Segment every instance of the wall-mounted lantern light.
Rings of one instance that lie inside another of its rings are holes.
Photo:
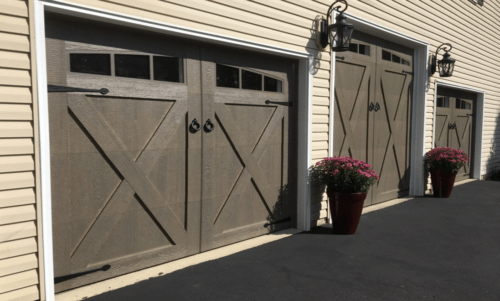
[[[318,47],[322,50],[329,44],[331,45],[331,50],[337,52],[348,51],[351,40],[354,27],[353,25],[346,22],[346,18],[343,13],[348,7],[347,0],[336,0],[329,8],[325,19],[321,18],[319,25],[317,39],[317,43]],[[336,18],[336,23],[329,25],[328,20],[331,14],[334,10],[339,12]],[[341,3],[345,4],[345,8],[342,10],[340,10],[341,6],[334,7],[337,3]]]
[[[440,77],[451,77],[453,73],[456,60],[452,58],[449,52],[452,48],[452,45],[448,43],[445,43],[437,48],[436,53],[431,59],[431,63],[430,74],[433,75],[436,71],[437,67],[439,70]],[[443,60],[437,60],[438,53],[442,48],[445,52],[442,59]],[[446,45],[448,47],[442,47]]]

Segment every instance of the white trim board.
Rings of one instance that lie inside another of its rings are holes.
[[[215,43],[291,58],[299,60],[298,81],[298,128],[297,201],[297,229],[305,231],[309,231],[311,222],[310,211],[310,192],[309,169],[311,162],[311,148],[312,96],[312,72],[314,57],[312,53],[301,52],[212,33],[145,19],[82,5],[70,4],[60,0],[35,0],[35,41],[38,89],[39,112],[41,172],[41,199],[43,242],[42,247],[44,251],[43,265],[44,263],[45,295],[41,298],[50,301],[55,300],[54,287],[51,206],[50,155],[49,125],[47,84],[47,71],[45,43],[45,27],[44,12],[49,11],[72,16],[131,27]]]
[[[52,234],[52,217],[51,194],[51,184],[50,177],[51,173],[50,166],[50,144],[48,114],[49,114],[47,90],[47,72],[46,63],[44,7],[40,2],[36,2],[34,7],[35,41],[37,73],[37,89],[38,99],[39,129],[40,168],[41,200],[42,236],[43,234],[42,245],[38,247],[43,249],[43,275],[39,275],[46,281],[41,281],[45,286],[45,296],[41,296],[41,300],[54,301],[54,284]]]
[[[435,148],[436,129],[435,125],[436,117],[437,93],[438,87],[448,88],[458,90],[476,93],[477,95],[477,101],[476,110],[474,113],[474,128],[475,128],[473,140],[474,142],[473,146],[472,167],[472,178],[479,180],[481,179],[482,151],[483,137],[484,117],[485,95],[486,97],[485,91],[440,80],[435,80],[434,103],[433,128],[433,137],[432,144]]]
[[[414,49],[414,71],[413,82],[414,80],[413,92],[410,143],[410,183],[409,196],[423,196],[425,191],[424,170],[425,136],[426,99],[428,79],[428,63],[429,43],[414,38],[350,14],[345,13],[350,23],[354,25],[354,29],[371,35],[377,37]],[[335,74],[334,70],[336,64],[335,53],[332,53],[331,67],[332,69],[330,81],[331,85],[330,114],[332,117],[335,108],[334,104]],[[333,154],[333,130],[329,132],[330,146]],[[333,117],[331,120],[333,124]]]

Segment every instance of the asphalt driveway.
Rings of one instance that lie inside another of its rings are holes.
[[[308,233],[300,234],[220,259],[204,263],[88,299],[93,301],[144,300],[348,300],[470,300],[478,301],[500,300],[500,182],[477,181],[455,187],[451,199],[419,198],[388,208],[363,215],[357,234],[352,236],[331,235],[329,227],[319,227]]]

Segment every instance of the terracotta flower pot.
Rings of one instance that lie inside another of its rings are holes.
[[[454,185],[457,172],[448,172],[441,170],[433,169],[429,171],[431,175],[432,186],[434,198],[435,197],[449,198],[451,194]]]
[[[332,220],[333,233],[338,234],[355,234],[358,226],[362,211],[364,201],[366,197],[367,193],[349,193],[335,192],[327,190],[327,194],[329,199],[330,209]]]

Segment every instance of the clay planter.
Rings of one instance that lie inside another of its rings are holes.
[[[434,197],[450,198],[451,193],[454,185],[457,172],[448,172],[441,170],[435,169],[431,169],[433,170],[429,170],[431,177],[433,193]]]
[[[328,191],[327,189],[327,194],[329,199],[330,209],[332,220],[333,233],[338,234],[355,234],[358,226],[362,211],[364,201],[366,197],[367,193],[347,193]]]

